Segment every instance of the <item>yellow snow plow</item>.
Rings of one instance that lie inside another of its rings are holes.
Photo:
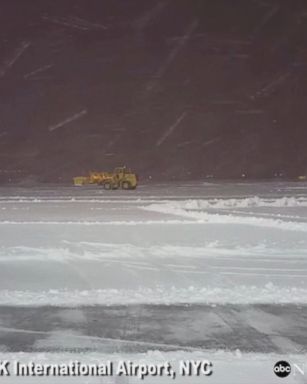
[[[78,176],[73,178],[74,186],[82,186],[86,185],[93,184],[99,185],[108,190],[121,188],[127,190],[136,188],[138,183],[138,179],[136,174],[129,169],[125,167],[119,167],[115,168],[113,172],[90,172],[88,176]]]

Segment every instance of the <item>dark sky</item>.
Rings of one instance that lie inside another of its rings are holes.
[[[150,175],[154,180],[167,179],[202,179],[209,176],[236,178],[244,174],[248,177],[273,177],[277,174],[293,177],[307,173],[307,89],[306,85],[307,33],[307,5],[305,1],[293,0],[108,0],[1,0],[0,12],[0,181],[68,181],[73,175],[85,173],[91,169],[104,170],[123,164],[130,165],[146,180]]]

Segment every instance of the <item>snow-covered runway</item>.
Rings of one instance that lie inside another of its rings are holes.
[[[16,196],[8,191],[2,191],[0,202],[0,264],[0,305],[43,305],[132,304],[213,303],[307,303],[307,195],[302,184],[285,185],[281,184],[239,184],[236,189],[233,184],[207,185],[142,187],[136,193],[118,192],[106,192],[98,189],[18,190]],[[225,196],[222,198],[212,198],[213,193]],[[231,188],[231,197],[227,198],[226,191]],[[189,189],[192,194],[187,199]]]
[[[118,347],[118,340],[146,341],[147,334],[154,350],[168,350],[166,346],[190,347],[197,350],[242,350],[256,353],[307,354],[306,333],[307,277],[307,183],[191,183],[144,186],[133,192],[105,191],[94,188],[40,188],[36,190],[5,188],[0,189],[0,341],[6,350],[35,352],[34,343],[29,350],[23,341],[32,338],[41,340],[39,351],[46,350],[58,331],[62,342],[58,350],[68,351],[72,339],[67,336],[67,327],[86,336],[104,337],[108,333],[108,346],[114,340],[113,349],[127,353],[127,349]],[[72,327],[47,315],[51,306],[71,316],[78,312],[84,321]],[[115,325],[125,316],[134,329],[116,335],[111,332],[112,316]],[[95,305],[101,310],[96,313],[98,327],[86,322],[82,316],[93,316],[90,308]],[[151,316],[161,326],[151,338],[149,317],[143,314],[152,311]],[[81,338],[76,341],[82,351],[87,349],[88,342]],[[202,336],[207,328],[207,336],[196,343],[192,336],[193,332]],[[45,320],[30,328],[34,318]],[[173,328],[173,340],[165,336]],[[107,312],[109,321],[101,323]],[[232,330],[226,338],[225,331],[227,327]],[[241,337],[242,344],[234,341]],[[159,348],[159,344],[166,344],[165,348]],[[181,320],[174,323],[176,315]]]

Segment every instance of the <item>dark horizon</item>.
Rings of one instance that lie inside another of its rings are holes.
[[[85,174],[91,170],[108,170],[124,164],[136,171],[142,180],[201,180],[211,176],[218,178],[273,178],[277,176],[291,178],[307,174],[307,110],[306,106],[307,98],[307,3],[300,0],[237,0],[230,2],[226,0],[211,1],[165,0],[158,1],[126,0],[101,1],[5,0],[1,3],[0,82],[0,182],[69,182],[73,176]]]

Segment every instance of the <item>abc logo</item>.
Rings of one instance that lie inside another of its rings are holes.
[[[283,378],[287,377],[291,372],[291,368],[290,364],[286,361],[280,361],[276,363],[274,367],[274,372],[278,377]]]

